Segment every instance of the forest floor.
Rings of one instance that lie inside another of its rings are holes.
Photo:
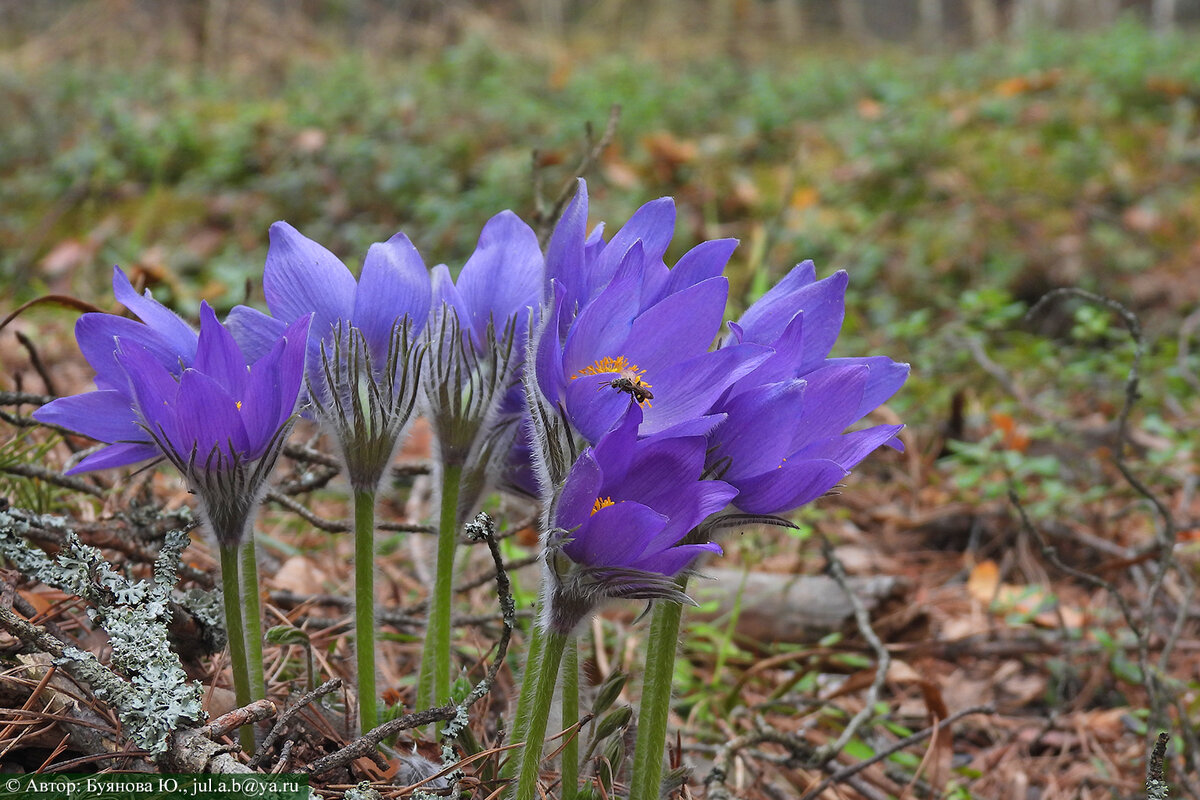
[[[284,217],[354,264],[369,244],[404,229],[431,263],[460,264],[488,216],[509,206],[534,221],[538,198],[531,162],[550,196],[574,174],[585,121],[601,129],[614,102],[622,105],[615,139],[589,173],[593,219],[615,230],[642,201],[672,194],[680,215],[668,262],[705,237],[735,236],[731,318],[802,257],[851,274],[845,329],[834,355],[884,354],[913,364],[912,378],[877,420],[905,422],[905,453],[875,453],[833,494],[795,514],[795,529],[754,526],[728,532],[685,619],[672,720],[680,797],[849,798],[932,797],[1057,800],[1141,795],[1153,743],[1167,731],[1166,777],[1176,794],[1200,799],[1200,629],[1195,584],[1200,548],[1200,361],[1195,340],[1200,314],[1200,48],[1194,35],[1159,37],[1128,23],[1098,34],[1051,34],[970,52],[724,56],[514,47],[512,38],[473,34],[445,47],[378,59],[325,47],[315,59],[298,59],[282,40],[260,55],[265,67],[134,69],[75,30],[54,59],[44,37],[0,55],[0,96],[23,111],[0,132],[0,272],[17,304],[49,295],[0,330],[0,490],[13,510],[64,516],[83,539],[132,576],[146,578],[165,531],[182,523],[191,498],[167,471],[93,475],[68,485],[52,475],[88,441],[29,426],[39,399],[89,390],[92,376],[70,337],[80,301],[116,311],[107,283],[114,262],[179,310],[205,297],[222,310],[256,293],[269,223]],[[324,442],[302,424],[274,479],[278,487],[259,523],[271,695],[283,709],[310,685],[351,674],[349,506]],[[91,770],[128,746],[110,709],[0,633],[0,763],[6,771]],[[380,515],[381,688],[394,716],[411,711],[432,552],[428,433],[421,424],[404,450]],[[529,503],[497,498],[485,507],[497,519],[520,616],[507,662],[473,716],[466,774],[489,795],[538,581]],[[607,711],[637,702],[646,625],[635,605],[609,606],[581,636],[585,707],[618,673],[630,678]],[[491,665],[502,630],[486,547],[464,555],[455,656],[471,684]],[[0,603],[106,661],[111,650],[83,601],[9,568]],[[297,769],[349,741],[344,688],[304,707],[262,757],[264,768]],[[381,759],[359,758],[313,779],[328,797],[369,779],[388,797],[404,795],[410,731]],[[234,708],[225,663],[192,634],[176,643],[213,716]],[[594,773],[622,782],[632,728],[625,724],[594,741]],[[180,588],[212,589],[218,562],[199,536],[186,552]],[[44,523],[31,541],[58,553],[63,534]],[[416,750],[435,762],[441,755],[427,729]],[[580,732],[586,751],[600,727],[592,722]],[[836,585],[844,573],[858,600],[852,603]],[[1064,286],[1096,293],[1051,295]]]

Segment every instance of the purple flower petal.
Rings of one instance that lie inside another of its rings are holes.
[[[156,331],[166,347],[181,357],[186,363],[190,363],[196,353],[197,341],[196,334],[188,324],[172,311],[153,299],[151,292],[147,289],[144,295],[139,295],[134,289],[123,271],[114,266],[113,281],[113,288],[116,299],[137,316],[151,329]]]
[[[796,450],[811,442],[820,440],[842,433],[847,427],[858,419],[858,411],[869,373],[869,367],[859,364],[847,364],[821,368],[808,374],[805,379],[807,383],[803,410],[793,424],[792,450]]]
[[[433,268],[431,275],[432,293],[431,316],[437,316],[447,307],[454,313],[464,339],[475,342],[477,348],[482,348],[482,340],[476,338],[471,323],[471,313],[463,297],[455,285],[446,265],[440,264]]]
[[[707,437],[713,434],[727,419],[728,415],[723,413],[710,414],[688,419],[656,433],[647,439],[687,437],[694,436],[702,436]]]
[[[891,398],[905,382],[910,372],[910,365],[906,363],[899,363],[882,355],[872,357],[844,358],[827,359],[825,363],[829,366],[866,365],[870,370],[863,391],[863,396],[856,414],[856,420],[860,419]]]
[[[771,514],[782,513],[799,507],[819,497],[831,489],[844,478],[847,473],[839,464],[824,459],[798,462],[790,461],[783,464],[778,468],[753,478],[740,479],[733,481],[739,492],[733,504],[745,512],[755,514]]]
[[[234,338],[247,360],[256,361],[268,353],[283,334],[287,326],[287,322],[270,316],[250,307],[239,305],[233,308],[227,316],[224,324]]]
[[[804,408],[806,382],[798,380],[769,384],[736,396],[721,407],[728,415],[728,420],[713,436],[716,445],[711,457],[714,462],[728,460],[729,466],[724,475],[728,480],[762,473],[779,465],[792,450],[790,438],[780,433],[793,430]]]
[[[64,474],[69,476],[88,472],[125,466],[142,462],[160,455],[158,448],[152,444],[118,443],[103,448],[98,451],[87,456]]]
[[[572,424],[587,441],[596,442],[613,428],[632,407],[637,405],[629,394],[611,387],[603,376],[584,375],[567,381],[564,404],[568,410]]]
[[[293,413],[303,379],[308,325],[312,319],[311,314],[293,323],[269,354],[255,362],[249,370],[249,380],[243,393],[236,397],[248,440],[247,459],[257,458],[263,453],[278,430]]]
[[[628,251],[640,240],[643,258],[648,261],[661,260],[673,236],[676,216],[673,198],[665,197],[647,203],[638,209],[606,245],[591,268],[595,278],[605,282],[615,274],[620,263],[626,259]]]
[[[117,350],[116,339],[134,344],[148,352],[160,365],[176,374],[182,370],[181,363],[183,356],[164,341],[155,330],[146,325],[124,317],[100,313],[86,313],[76,321],[75,332],[81,352],[97,374],[96,384],[101,389],[124,388],[125,378],[116,367],[113,353]]]
[[[393,327],[399,319],[407,316],[412,322],[414,334],[419,333],[428,319],[431,302],[431,290],[429,273],[417,250],[403,233],[398,233],[385,243],[374,243],[369,249],[363,265],[356,293],[352,321],[363,333],[373,358],[378,363],[386,356]]]
[[[903,429],[904,425],[880,425],[812,443],[803,448],[791,457],[797,460],[805,460],[820,459],[834,461],[847,470],[851,469],[877,448],[888,443]]]
[[[630,359],[641,368],[651,372],[694,355],[705,353],[712,343],[722,324],[728,291],[728,281],[723,277],[716,277],[702,282],[667,297],[641,314],[633,321],[624,350]]]
[[[552,406],[560,402],[560,390],[565,380],[558,333],[563,321],[563,306],[567,293],[558,281],[551,281],[551,295],[549,315],[539,336],[535,358],[535,374],[539,389]]]
[[[555,510],[555,518],[558,526],[570,530],[584,523],[591,514],[598,499],[603,475],[591,449],[585,449],[572,466],[558,498]]]
[[[171,444],[185,460],[194,450],[198,465],[205,466],[214,449],[219,449],[222,459],[231,453],[245,454],[249,449],[248,437],[236,402],[221,385],[208,376],[193,369],[187,369],[181,377],[175,410],[178,418],[176,435]]]
[[[691,418],[705,414],[728,387],[750,372],[772,354],[770,348],[749,344],[728,347],[674,364],[654,374],[647,374],[646,381],[652,384],[655,397],[651,408],[646,411],[646,419],[641,431],[643,435],[650,435],[667,429]]]
[[[569,380],[577,371],[591,366],[598,360],[609,358],[614,359],[622,355],[621,348],[627,340],[638,310],[636,275],[623,273],[580,312],[567,336],[563,357],[564,372]],[[636,245],[628,251],[635,257],[640,251],[640,245]]]
[[[356,285],[354,277],[341,261],[326,248],[303,235],[288,223],[281,221],[273,224],[269,232],[270,241],[263,278],[263,286],[267,304],[273,316],[285,322],[290,322],[310,313],[315,313],[311,334],[322,340],[338,320],[350,318],[354,308]]]
[[[101,390],[54,400],[33,412],[33,418],[42,423],[60,426],[102,442],[147,442],[147,435],[138,423],[138,418],[127,393],[116,390]]]
[[[802,352],[795,355],[796,374],[802,374],[825,358],[836,341],[844,316],[844,296],[849,277],[843,270],[817,282],[806,281],[812,271],[811,262],[805,262],[748,309],[739,322],[746,340],[766,344],[773,344],[799,311],[804,313],[805,326]],[[793,287],[787,291],[779,291],[784,286]],[[793,274],[799,277],[789,280]]]
[[[705,553],[722,554],[722,548],[716,543],[680,545],[645,556],[629,565],[633,569],[670,576],[674,576],[689,566],[701,555]]]
[[[739,243],[737,239],[719,239],[702,242],[683,255],[671,270],[669,279],[665,287],[664,295],[670,295],[709,279],[720,276],[729,259]]]
[[[668,525],[652,539],[647,547],[647,552],[664,549],[676,544],[707,517],[725,508],[738,493],[736,488],[722,481],[706,480],[677,485],[670,497],[660,497],[653,503],[646,503],[669,517]]]
[[[634,458],[638,436],[638,429],[643,420],[642,409],[635,403],[630,403],[619,418],[614,427],[599,439],[593,449],[597,460],[603,464],[606,479],[609,484],[619,483],[627,473]]]
[[[518,330],[522,330],[527,316],[518,312],[528,307],[537,307],[542,296],[544,265],[536,233],[511,211],[504,211],[490,219],[482,230],[476,249],[462,269],[457,285],[471,316],[469,320],[480,342],[484,339],[489,320],[493,320],[497,333],[501,332],[514,314],[518,315]]]
[[[193,365],[196,370],[209,376],[226,389],[230,396],[237,398],[242,396],[249,376],[246,365],[246,360],[233,337],[219,322],[211,307],[206,302],[202,302],[200,312],[201,328],[195,361]]]
[[[805,317],[804,312],[798,312],[787,325],[778,338],[771,344],[774,353],[730,391],[731,396],[754,390],[759,386],[802,376],[798,366],[804,357],[803,345],[804,341]],[[742,342],[745,336],[736,323],[729,323],[733,335],[726,342]]]
[[[619,502],[600,509],[593,514],[575,531],[571,540],[564,548],[564,552],[577,563],[594,566],[627,566],[642,555],[651,537],[647,533],[653,534],[662,529],[668,520],[665,516],[641,504],[628,502]]]
[[[586,183],[583,179],[578,179],[576,193],[557,223],[547,246],[545,261],[547,296],[550,296],[550,281],[567,286],[573,304],[579,300],[579,290],[587,285],[584,273],[584,248],[588,211],[588,199]]]
[[[169,442],[177,435],[178,418],[175,407],[179,386],[173,375],[148,351],[134,341],[121,339],[118,343],[116,358],[126,378],[126,391],[134,401],[142,423],[146,425],[152,435]]]
[[[622,499],[643,503],[672,517],[688,504],[677,493],[678,476],[687,475],[698,476],[704,465],[705,441],[699,437],[650,439],[636,449],[636,454],[624,471],[613,470],[605,463],[606,485],[617,484],[620,489]]]

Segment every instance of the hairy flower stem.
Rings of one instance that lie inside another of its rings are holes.
[[[374,581],[375,558],[374,513],[376,495],[374,491],[354,490],[355,559],[355,646],[356,650],[360,733],[364,735],[378,725],[378,707],[376,691],[375,648],[375,604]]]
[[[544,632],[535,622],[532,626],[526,657],[525,671],[521,681],[521,688],[513,718],[515,723],[508,737],[509,744],[523,741],[527,729],[534,692],[535,679],[540,661],[544,639]],[[515,777],[519,752],[514,752],[502,763],[500,774],[501,778],[510,779]]]
[[[526,681],[534,680],[535,684],[524,738],[525,744],[520,750],[519,774],[515,800],[533,800],[537,796],[537,787],[549,714],[553,703],[559,668],[568,638],[567,634],[547,630],[543,635],[544,639],[541,655],[536,668],[536,675],[526,677]]]
[[[443,468],[434,591],[430,606],[429,618],[423,650],[421,670],[418,682],[418,709],[448,703],[450,691],[451,618],[455,552],[457,541],[457,511],[462,470],[462,466],[446,463]]]
[[[564,661],[561,692],[562,702],[562,728],[567,731],[579,721],[579,659],[578,640],[573,638],[567,645]],[[561,753],[561,800],[576,800],[579,774],[579,735],[577,731],[568,734]]]
[[[260,590],[255,540],[252,529],[238,548],[240,560],[240,570],[241,600],[244,611],[244,619],[246,654],[249,684],[249,694],[252,702],[266,698]]]
[[[240,593],[238,546],[227,547],[222,545],[219,549],[222,575],[223,603],[228,643],[235,690],[235,697],[239,708],[251,704],[249,673],[247,667],[245,640]],[[239,732],[240,745],[247,752],[253,752],[255,745],[253,728],[244,725]]]
[[[669,718],[672,683],[682,612],[682,603],[661,599],[655,601],[647,640],[648,644],[633,766],[630,782],[629,800],[659,800],[664,752]],[[686,580],[680,579],[681,588]]]

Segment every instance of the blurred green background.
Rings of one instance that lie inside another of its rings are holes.
[[[1053,463],[999,464],[1016,417],[1032,438],[1061,431],[1063,420],[1109,419],[1119,402],[1131,351],[1117,320],[1092,308],[1063,306],[1034,325],[1022,320],[1029,305],[1051,287],[1078,286],[1105,293],[1139,312],[1150,335],[1140,424],[1171,437],[1164,460],[1185,464],[1194,452],[1197,360],[1188,343],[1200,286],[1200,38],[1189,26],[1200,14],[1199,2],[1087,2],[704,0],[650,2],[276,2],[81,0],[0,4],[0,272],[11,304],[51,291],[109,305],[111,265],[118,264],[183,310],[203,296],[224,309],[241,300],[260,276],[270,222],[285,218],[356,266],[369,244],[403,229],[431,264],[461,264],[486,218],[505,207],[532,216],[535,168],[551,197],[570,179],[584,148],[584,125],[602,129],[613,104],[622,106],[615,140],[589,174],[592,219],[618,226],[642,202],[669,193],[680,206],[672,259],[705,237],[734,236],[743,240],[730,268],[734,306],[743,307],[800,259],[814,258],[821,276],[843,267],[851,273],[848,324],[837,354],[880,352],[914,363],[911,385],[893,403],[925,453],[940,452],[947,438],[977,443],[955,457],[981,475],[1027,470],[1032,500],[1061,503],[1083,496]],[[70,329],[44,314],[47,329]]]

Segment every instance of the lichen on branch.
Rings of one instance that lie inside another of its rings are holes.
[[[169,531],[155,564],[153,580],[133,581],[113,568],[96,548],[85,545],[65,525],[65,545],[54,559],[28,544],[23,537],[30,523],[20,515],[6,511],[0,513],[0,557],[29,577],[88,601],[88,616],[108,634],[112,651],[111,668],[104,666],[92,654],[69,645],[53,656],[78,679],[87,683],[100,698],[115,710],[131,742],[155,755],[167,750],[172,731],[193,725],[202,720],[202,687],[187,679],[177,655],[170,648],[166,629],[171,617],[170,602],[181,553],[190,541],[185,531]]]

